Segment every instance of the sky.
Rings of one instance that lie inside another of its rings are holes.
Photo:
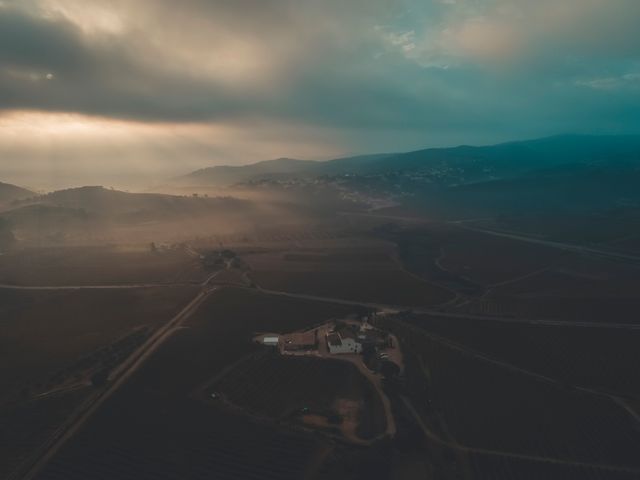
[[[0,180],[38,187],[95,184],[125,186],[152,183],[208,165],[245,163],[280,157],[327,159],[349,154],[406,151],[433,146],[492,143],[566,133],[607,134],[640,133],[640,0],[0,0]]]

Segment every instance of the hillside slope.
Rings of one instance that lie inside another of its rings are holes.
[[[4,203],[13,202],[11,201],[27,198],[36,194],[31,191],[11,184],[0,182],[0,204]]]

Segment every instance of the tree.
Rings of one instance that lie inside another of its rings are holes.
[[[235,258],[237,255],[234,251],[226,249],[220,252],[220,256],[228,260]]]
[[[362,352],[363,362],[371,369],[375,370],[375,364],[374,360],[376,360],[376,349],[372,344],[368,343],[364,343],[362,347]]]
[[[337,332],[341,332],[345,329],[347,328],[347,323],[341,320],[335,320],[334,323],[334,330]]]

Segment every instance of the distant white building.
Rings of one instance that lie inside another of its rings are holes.
[[[330,354],[337,354],[360,353],[362,350],[362,344],[354,338],[350,336],[342,336],[338,333],[331,333],[327,335],[327,344]]]

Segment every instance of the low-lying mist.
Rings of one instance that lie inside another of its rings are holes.
[[[0,216],[6,229],[11,231],[15,239],[15,245],[27,247],[34,246],[128,244],[142,242],[180,242],[202,237],[255,231],[261,228],[299,224],[310,221],[309,212],[295,203],[295,199],[289,195],[238,189],[190,191],[188,195],[172,193],[130,193],[98,187],[80,187],[22,199],[5,204]]]

